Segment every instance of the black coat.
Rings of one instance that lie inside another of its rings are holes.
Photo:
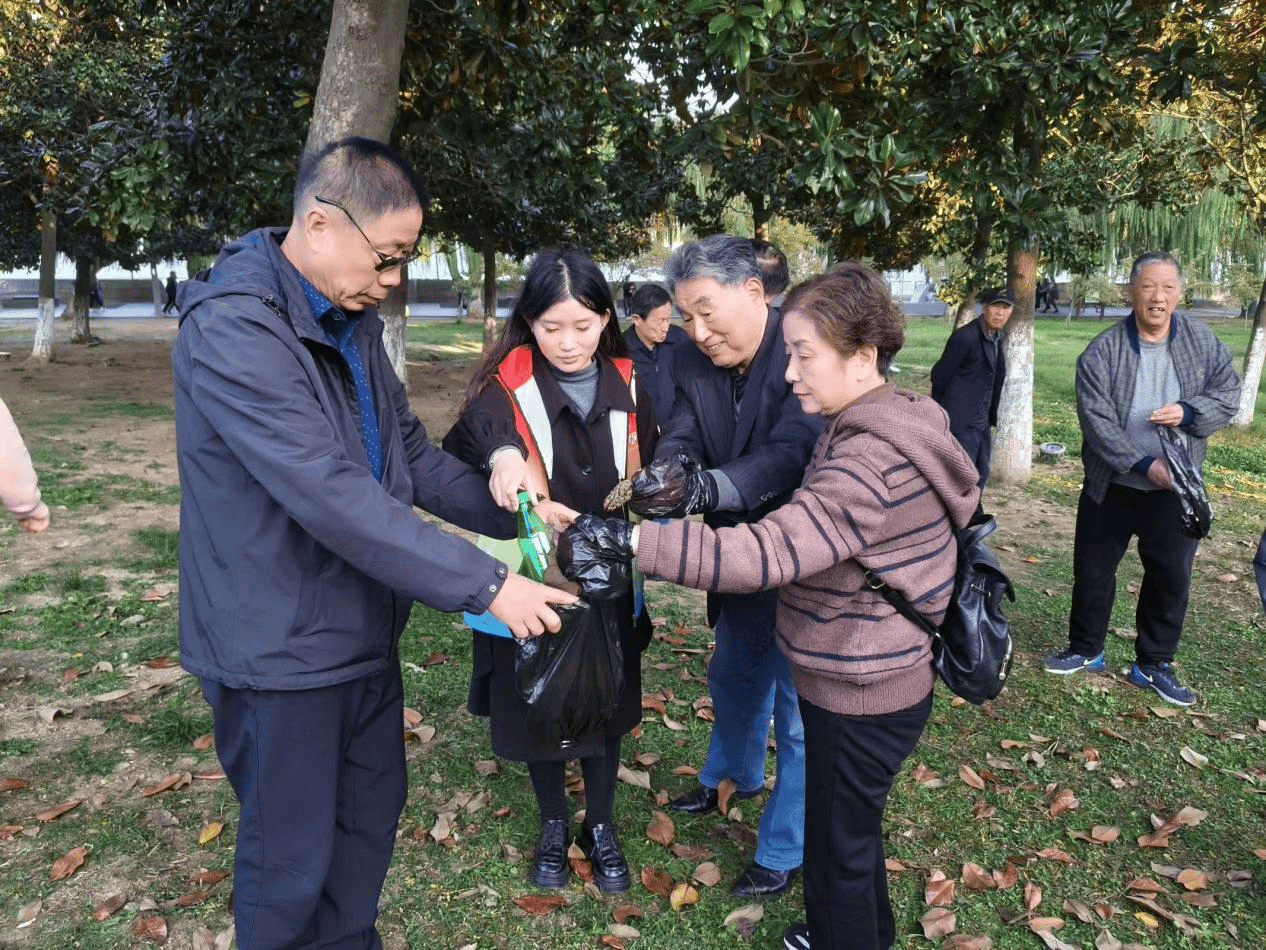
[[[684,346],[694,349],[694,344],[682,328],[670,325],[666,339],[652,350],[638,336],[635,327],[630,326],[624,333],[637,374],[650,395],[654,406],[655,414],[661,425],[671,417],[676,388],[674,367],[677,349]]]
[[[755,521],[784,502],[799,485],[825,419],[805,414],[785,377],[788,359],[782,337],[780,309],[771,307],[762,343],[748,370],[747,381],[739,412],[734,411],[731,370],[718,367],[695,346],[681,346],[674,355],[677,386],[673,415],[664,428],[654,455],[662,459],[681,449],[690,450],[709,468],[719,468],[734,484],[747,508],[743,512],[709,512],[704,519],[713,528]],[[709,622],[713,623],[727,598],[749,596],[708,594]]]
[[[601,608],[616,623],[623,652],[625,687],[616,712],[604,730],[563,750],[526,730],[526,707],[515,690],[514,675],[517,646],[514,640],[473,632],[473,659],[468,708],[472,714],[490,717],[492,748],[497,755],[517,761],[546,761],[602,755],[606,739],[623,736],[641,721],[640,654],[650,642],[652,630],[645,608],[634,621],[631,588],[628,595],[605,603]],[[611,517],[620,513],[604,511],[602,502],[625,473],[616,470],[608,418],[609,409],[635,411],[633,401],[615,366],[601,358],[598,391],[588,419],[581,419],[549,370],[547,360],[534,349],[533,373],[552,423],[554,450],[553,474],[549,481],[551,498],[582,512]],[[466,410],[443,440],[443,448],[459,458],[483,466],[492,450],[510,443],[525,448],[514,426],[510,399],[494,380]],[[644,459],[654,450],[656,426],[650,399],[639,382],[637,389],[637,430]]]
[[[951,333],[940,358],[931,370],[931,397],[947,411],[952,431],[957,434],[970,429],[985,430],[996,424],[998,407],[1005,376],[1005,358],[1003,347],[985,337],[982,321],[978,318]]]

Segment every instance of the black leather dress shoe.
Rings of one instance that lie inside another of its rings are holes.
[[[719,794],[717,789],[708,787],[700,784],[693,790],[671,801],[668,806],[675,810],[691,814],[703,814],[717,809],[719,802]],[[731,796],[732,801],[743,800],[752,798],[759,794],[762,788],[758,788],[749,792],[735,791]]]
[[[777,896],[785,892],[798,868],[783,871],[766,868],[758,863],[754,863],[737,878],[731,892],[736,896],[746,898],[755,897],[770,897]]]
[[[631,882],[629,869],[619,843],[615,827],[610,824],[602,823],[590,828],[585,825],[577,839],[577,845],[591,862],[595,882],[600,890],[606,893],[616,893],[628,890]]]
[[[570,874],[570,866],[567,859],[567,853],[569,841],[568,821],[564,819],[543,820],[541,834],[536,847],[534,862],[529,875],[532,883],[538,887],[554,889],[561,888],[565,885]]]

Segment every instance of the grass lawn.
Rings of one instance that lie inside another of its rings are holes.
[[[1266,689],[1261,676],[1264,621],[1247,569],[1266,517],[1266,441],[1259,428],[1217,436],[1206,470],[1215,504],[1214,535],[1201,547],[1179,668],[1203,699],[1191,710],[1177,710],[1123,682],[1140,570],[1132,553],[1122,562],[1107,672],[1064,679],[1041,673],[1040,657],[1065,642],[1071,580],[1071,526],[1080,473],[1071,385],[1074,359],[1105,321],[1037,324],[1035,438],[1066,443],[1074,461],[1062,467],[1037,466],[1027,490],[990,489],[1001,524],[996,545],[1012,570],[1019,598],[1011,608],[1019,651],[1011,684],[998,700],[982,708],[956,702],[941,688],[923,740],[896,783],[887,813],[886,844],[900,949],[984,947],[987,943],[925,938],[923,920],[930,912],[962,937],[988,937],[995,948],[1144,946],[1160,950],[1266,946]],[[176,646],[174,490],[140,476],[110,477],[100,467],[130,457],[124,438],[95,438],[92,424],[106,419],[157,425],[167,418],[121,400],[96,400],[75,417],[82,433],[30,438],[50,498],[63,518],[143,511],[124,531],[100,527],[104,544],[55,552],[36,568],[13,567],[0,594],[0,713],[0,778],[24,782],[0,793],[0,945],[54,950],[132,946],[146,918],[163,918],[171,947],[201,947],[226,929],[237,808],[205,738],[211,722],[195,681],[171,668]],[[617,820],[636,882],[627,894],[607,898],[575,877],[554,907],[534,906],[525,874],[538,825],[525,767],[493,759],[484,724],[465,713],[471,637],[456,617],[417,607],[401,642],[407,703],[419,716],[405,744],[411,786],[379,919],[387,948],[778,948],[783,929],[803,916],[801,886],[726,925],[738,902],[727,885],[753,855],[759,802],[742,802],[728,816],[674,817],[670,846],[650,838],[648,827],[670,798],[690,787],[706,750],[710,713],[704,676],[710,637],[699,597],[656,582],[647,592],[658,634],[644,656],[644,720],[622,749],[628,777],[617,792]],[[922,388],[950,328],[945,320],[920,320],[899,357],[902,384]],[[481,327],[430,322],[410,327],[410,347],[463,356],[477,352]],[[698,901],[675,911],[661,889],[664,876],[676,884],[697,880]],[[84,866],[54,881],[54,860],[85,847]],[[26,540],[0,525],[0,559],[16,559]],[[1241,360],[1247,333],[1229,322],[1217,328]],[[98,921],[92,909],[121,892],[130,897],[123,909]],[[58,817],[41,817],[70,800],[79,803]]]

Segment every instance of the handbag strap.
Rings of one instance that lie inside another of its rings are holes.
[[[869,569],[863,566],[862,573],[868,587],[879,594],[902,615],[925,631],[933,639],[940,640],[940,633],[937,627],[924,615],[915,609],[906,597]]]

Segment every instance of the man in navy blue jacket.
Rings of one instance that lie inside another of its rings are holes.
[[[652,398],[656,420],[666,421],[670,418],[675,395],[674,358],[676,350],[682,345],[689,346],[690,340],[682,329],[671,324],[672,302],[670,294],[656,283],[645,283],[633,295],[629,316],[631,324],[624,333],[637,374]]]
[[[931,371],[931,397],[945,409],[950,421],[951,432],[964,448],[979,472],[979,486],[983,489],[989,475],[992,443],[991,427],[996,425],[999,402],[1005,376],[1004,329],[1013,311],[1013,295],[1008,287],[987,289],[981,296],[982,313],[980,317],[954,331],[948,339],[942,355]]]
[[[225,247],[212,270],[181,287],[180,326],[172,357],[182,503],[180,525],[180,645],[182,666],[199,677],[213,711],[216,751],[240,804],[233,886],[237,944],[244,949],[315,947],[378,950],[377,905],[406,791],[402,733],[403,693],[396,643],[415,599],[443,611],[491,612],[521,637],[559,628],[551,603],[571,602],[571,596],[511,574],[491,556],[416,517],[415,505],[471,530],[502,537],[514,535],[513,516],[494,505],[485,477],[431,444],[384,352],[376,309],[416,249],[426,198],[420,182],[398,152],[365,138],[338,141],[305,161],[297,179],[291,228],[256,230]]]
[[[697,346],[679,348],[675,357],[677,392],[672,415],[663,428],[655,456],[657,464],[670,460],[664,491],[646,493],[652,480],[635,478],[631,509],[645,515],[679,517],[701,511],[709,525],[724,526],[757,520],[784,502],[799,484],[824,421],[805,414],[785,378],[787,357],[781,333],[781,312],[767,306],[760,271],[749,239],[719,235],[681,245],[667,265],[666,274],[685,328]],[[788,663],[776,646],[774,624],[778,590],[749,594],[708,594],[708,616],[715,629],[716,647],[707,672],[715,720],[698,787],[670,803],[677,810],[697,814],[717,808],[721,781],[733,780],[738,798],[752,797],[763,789],[770,722],[773,718],[777,748],[775,784],[762,816],[755,862],[736,879],[734,894],[744,897],[782,894],[804,858],[804,767],[803,728]]]

